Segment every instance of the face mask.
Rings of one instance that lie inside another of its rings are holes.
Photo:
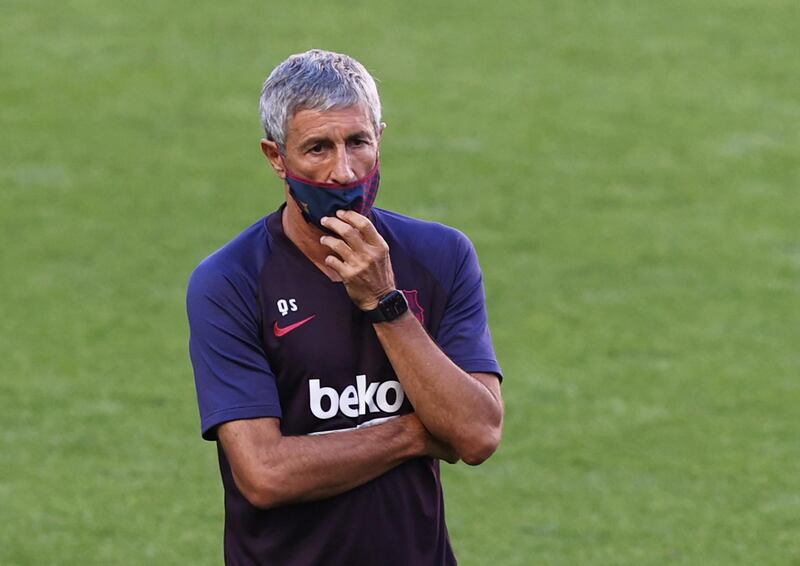
[[[375,165],[372,170],[360,179],[346,185],[340,185],[333,183],[319,183],[297,177],[287,172],[286,181],[289,187],[290,193],[299,206],[305,219],[319,228],[326,231],[319,222],[324,216],[333,217],[338,210],[353,210],[363,215],[367,215],[371,209],[376,198],[380,180],[379,161]]]

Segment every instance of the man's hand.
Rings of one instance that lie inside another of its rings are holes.
[[[459,458],[454,449],[449,445],[444,442],[437,439],[428,433],[430,441],[429,440],[428,454],[430,457],[444,461],[450,464],[455,464],[459,462]]]
[[[364,216],[353,211],[338,210],[336,217],[326,217],[322,219],[323,226],[341,237],[323,236],[319,242],[331,249],[334,255],[327,256],[325,260],[326,265],[335,270],[343,280],[346,289],[353,302],[362,310],[371,310],[376,308],[381,297],[395,289],[395,280],[391,264],[388,245],[369,220]]]
[[[397,418],[399,422],[402,421],[412,430],[412,434],[424,440],[424,448],[423,453],[428,456],[453,464],[457,463],[459,459],[454,449],[446,443],[435,438],[424,426],[415,413],[411,413]]]

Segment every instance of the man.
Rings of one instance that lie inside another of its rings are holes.
[[[266,79],[259,104],[266,136],[260,146],[276,174],[285,181],[286,203],[203,261],[192,274],[186,299],[191,332],[190,342],[204,439],[216,440],[225,495],[225,559],[227,564],[332,565],[455,565],[445,524],[438,460],[476,465],[488,458],[500,442],[503,414],[499,368],[489,336],[480,268],[472,245],[460,231],[371,207],[379,185],[379,148],[384,127],[376,85],[362,65],[346,55],[314,50],[287,58]]]

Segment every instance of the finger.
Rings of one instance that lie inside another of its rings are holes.
[[[335,217],[324,217],[321,222],[324,227],[332,231],[341,237],[354,251],[362,251],[365,246],[364,238],[359,230],[355,227]]]
[[[325,264],[335,270],[340,277],[344,280],[349,274],[348,265],[334,255],[330,255],[325,257]]]
[[[377,245],[385,243],[385,241],[368,218],[352,210],[339,210],[336,217],[357,228],[366,242],[373,245]]]
[[[321,244],[331,249],[334,253],[338,254],[341,259],[345,261],[353,261],[355,253],[344,241],[338,238],[329,236],[323,236],[319,239]]]

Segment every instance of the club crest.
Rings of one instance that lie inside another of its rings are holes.
[[[418,290],[401,290],[407,301],[410,310],[414,316],[418,319],[420,323],[424,325],[424,310],[419,302],[418,297]]]

